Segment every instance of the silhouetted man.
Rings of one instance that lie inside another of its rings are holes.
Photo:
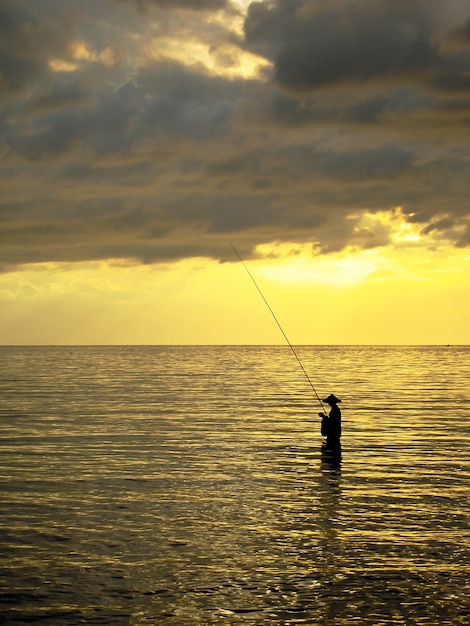
[[[331,409],[328,416],[323,413],[319,413],[319,415],[322,419],[321,431],[322,435],[327,437],[326,443],[326,447],[334,452],[339,452],[341,445],[340,441],[341,435],[341,411],[337,405],[342,401],[331,394],[322,401],[329,405]]]

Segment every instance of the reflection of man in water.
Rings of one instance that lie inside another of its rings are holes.
[[[322,419],[322,425],[321,429],[322,435],[327,436],[326,445],[327,449],[328,449],[335,453],[339,453],[341,449],[341,445],[340,441],[341,435],[341,411],[337,405],[342,401],[331,394],[322,401],[329,405],[331,409],[328,416],[323,413],[319,413],[319,415]]]

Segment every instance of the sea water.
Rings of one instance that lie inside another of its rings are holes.
[[[288,347],[178,347],[0,347],[1,445],[0,470],[2,492],[0,624],[157,624],[187,626],[219,624],[447,625],[470,624],[469,554],[470,434],[470,347],[300,347],[295,348],[321,399],[332,393],[342,399],[343,431],[341,460],[322,450],[318,399]]]

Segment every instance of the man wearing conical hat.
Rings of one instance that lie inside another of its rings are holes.
[[[323,413],[319,413],[319,415],[322,419],[321,433],[327,437],[326,444],[326,448],[336,452],[340,450],[341,428],[341,411],[337,405],[342,401],[333,394],[331,394],[322,401],[329,405],[331,409],[328,416]]]

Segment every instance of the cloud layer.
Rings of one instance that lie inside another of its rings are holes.
[[[470,245],[469,215],[470,41],[470,7],[460,0],[357,1],[345,0],[287,0],[252,2],[245,14],[239,4],[227,1],[103,0],[99,3],[74,0],[0,0],[0,122],[1,136],[0,263],[3,268],[33,262],[126,258],[147,263],[200,255],[223,260],[230,257],[229,239],[241,241],[246,253],[258,244],[278,241],[309,243],[318,251],[340,250],[348,246],[371,247],[388,244],[386,228],[362,229],[363,215],[393,215],[399,205],[404,219],[438,242],[460,246]]]

